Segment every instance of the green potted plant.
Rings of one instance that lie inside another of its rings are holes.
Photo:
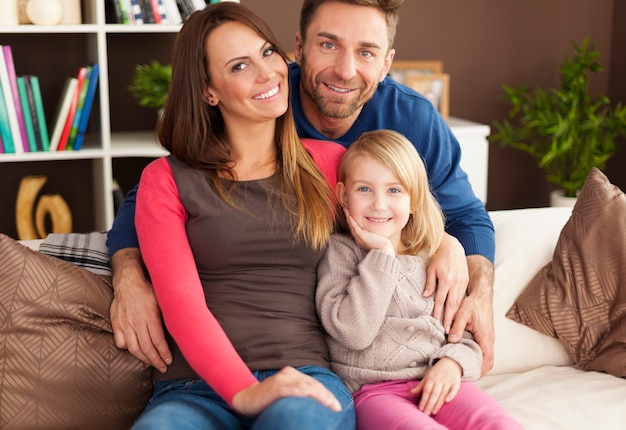
[[[160,110],[163,106],[166,99],[172,71],[170,64],[163,64],[156,61],[152,61],[147,64],[140,64],[136,66],[132,81],[129,90],[138,102],[140,106],[152,109]]]
[[[626,135],[626,107],[619,104],[613,107],[606,96],[591,97],[588,91],[589,73],[602,71],[603,67],[598,61],[600,54],[586,38],[580,46],[573,44],[574,54],[570,60],[567,55],[560,67],[560,88],[547,91],[539,87],[532,92],[525,84],[516,87],[502,86],[512,106],[508,120],[494,123],[495,133],[488,138],[492,141],[499,141],[501,145],[516,148],[531,155],[545,172],[547,181],[558,185],[564,196],[575,198],[592,166],[603,170],[606,163],[616,152],[615,138]]]

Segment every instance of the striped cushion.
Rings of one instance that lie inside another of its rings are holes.
[[[98,232],[89,233],[49,234],[39,247],[39,252],[56,257],[80,266],[98,275],[111,276],[109,265],[108,249],[106,245],[106,233]]]

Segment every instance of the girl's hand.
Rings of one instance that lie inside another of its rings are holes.
[[[285,367],[281,371],[259,383],[250,386],[238,392],[232,399],[232,406],[238,412],[248,417],[256,416],[276,400],[286,397],[311,397],[332,410],[338,412],[341,410],[341,405],[334,395],[322,384],[318,381],[310,376],[302,373],[292,367]]]
[[[377,249],[388,253],[391,255],[395,255],[395,250],[391,242],[388,238],[382,236],[368,231],[360,227],[358,224],[350,214],[348,208],[343,208],[350,231],[357,245],[366,250]]]
[[[460,388],[462,369],[458,363],[450,358],[444,357],[437,362],[426,374],[417,386],[411,390],[411,394],[422,395],[418,407],[421,411],[429,415],[433,415],[437,414],[444,403],[447,403],[454,399]]]

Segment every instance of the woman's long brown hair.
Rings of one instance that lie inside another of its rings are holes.
[[[184,24],[175,42],[172,64],[172,77],[162,116],[157,127],[157,135],[160,143],[172,155],[190,166],[204,171],[212,180],[217,191],[227,203],[235,206],[219,179],[220,175],[236,179],[234,171],[230,167],[232,163],[231,148],[226,136],[224,122],[219,108],[207,103],[207,93],[210,82],[209,69],[209,58],[205,49],[207,37],[218,27],[227,22],[239,22],[249,27],[272,45],[287,63],[287,55],[265,22],[243,5],[233,2],[222,2],[210,5],[191,15]],[[287,112],[277,119],[275,137],[277,148],[277,174],[279,190],[284,207],[292,214],[295,240],[303,239],[316,249],[322,248],[327,242],[332,231],[335,208],[331,191],[325,178],[298,138],[293,116],[290,97]]]

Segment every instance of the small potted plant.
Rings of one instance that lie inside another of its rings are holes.
[[[516,87],[502,86],[512,106],[508,120],[494,123],[495,133],[488,138],[492,141],[499,141],[501,145],[516,148],[533,156],[538,162],[539,167],[546,171],[546,180],[559,186],[555,193],[575,198],[592,167],[603,170],[606,163],[616,152],[615,138],[626,135],[626,107],[619,104],[613,107],[606,96],[592,98],[588,91],[589,73],[604,70],[598,59],[600,54],[586,38],[580,46],[574,45],[574,54],[571,59],[566,56],[560,67],[560,88],[549,90],[536,88],[532,94],[528,86],[522,85]]]
[[[163,106],[166,99],[172,71],[170,64],[162,64],[157,61],[152,61],[147,64],[140,64],[135,67],[135,71],[129,90],[141,106],[146,108],[160,110]]]

